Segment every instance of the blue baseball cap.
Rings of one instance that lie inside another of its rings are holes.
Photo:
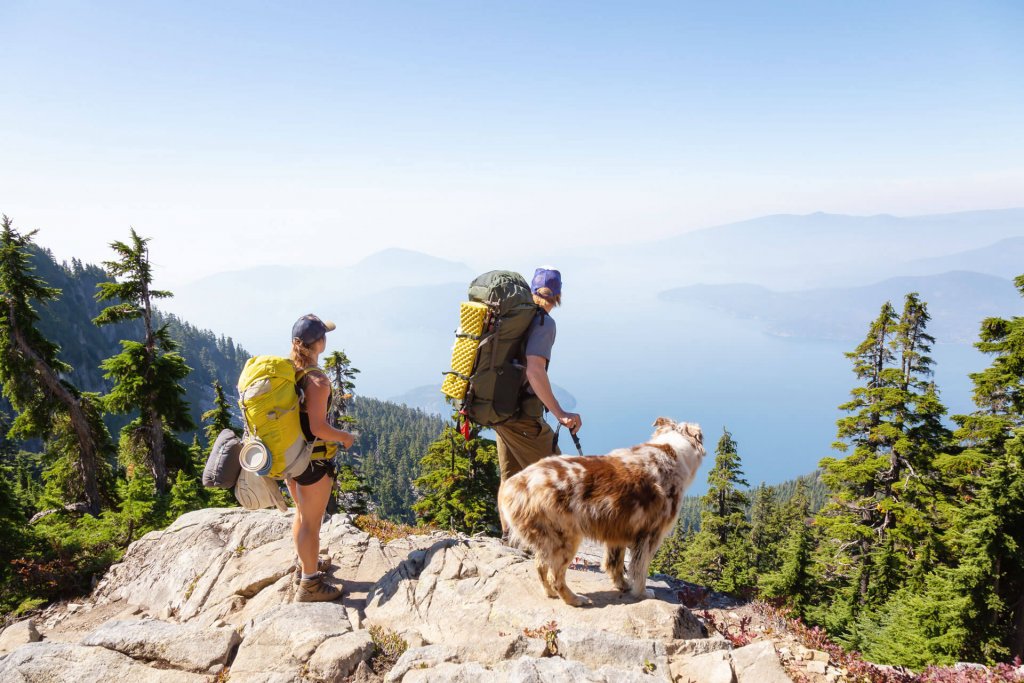
[[[538,294],[538,290],[545,287],[551,291],[551,296],[558,297],[561,293],[562,284],[560,272],[557,270],[545,268],[537,268],[534,274],[531,285],[531,290],[533,294]]]
[[[318,317],[312,314],[308,314],[298,319],[292,329],[292,339],[298,339],[308,346],[311,345],[326,335],[327,332],[335,330],[337,326],[332,322],[322,320]]]

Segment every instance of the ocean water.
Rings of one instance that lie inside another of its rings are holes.
[[[585,424],[579,434],[586,453],[598,453],[644,441],[651,434],[651,424],[659,415],[702,425],[708,455],[691,493],[701,493],[714,456],[714,449],[725,428],[733,434],[748,483],[777,483],[814,470],[822,457],[841,454],[832,449],[840,406],[858,383],[844,354],[858,343],[785,338],[764,334],[756,321],[742,321],[702,307],[652,305],[633,307],[628,315],[598,323],[560,324],[551,377],[574,395]],[[987,366],[987,360],[969,345],[937,344],[933,353],[939,393],[952,414],[972,410],[969,373]],[[571,442],[562,441],[562,451],[572,450]]]

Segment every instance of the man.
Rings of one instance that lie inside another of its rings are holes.
[[[556,334],[555,320],[549,315],[553,308],[560,305],[562,284],[559,271],[540,267],[535,272],[531,285],[534,301],[545,312],[536,316],[527,332],[525,348],[526,364],[526,379],[519,409],[515,416],[494,428],[497,436],[497,445],[501,482],[542,458],[561,453],[554,443],[554,432],[544,418],[544,408],[552,413],[558,422],[575,434],[582,425],[581,415],[564,411],[553,393],[547,371]]]

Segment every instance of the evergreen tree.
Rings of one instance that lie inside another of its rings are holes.
[[[216,440],[222,431],[227,430],[240,434],[240,429],[233,424],[232,420],[231,405],[227,400],[219,380],[215,380],[213,384],[214,392],[214,407],[210,410],[203,413],[201,417],[202,421],[208,423],[204,431],[208,441],[208,448],[212,449]]]
[[[118,480],[121,503],[120,511],[112,516],[121,533],[121,543],[125,548],[136,538],[148,532],[152,527],[152,522],[157,505],[152,478],[140,468],[129,465],[126,479]]]
[[[179,470],[170,492],[169,511],[170,515],[169,520],[173,521],[181,515],[191,511],[203,508],[204,504],[201,488],[197,479]]]
[[[826,573],[834,578],[836,593],[853,586],[853,592],[840,601],[849,611],[846,621],[856,615],[856,605],[867,602],[876,529],[880,526],[877,504],[878,474],[887,468],[888,459],[882,449],[892,446],[896,436],[887,418],[891,417],[891,373],[886,373],[894,358],[890,347],[898,323],[896,312],[887,301],[872,324],[866,338],[854,351],[846,354],[853,362],[855,376],[864,383],[852,390],[852,400],[839,407],[851,414],[837,421],[839,441],[833,447],[844,452],[852,445],[854,452],[843,459],[825,458],[821,462],[824,483],[836,493],[833,499],[819,514],[818,523],[823,529],[830,547],[824,549],[830,560]]]
[[[782,512],[777,501],[775,489],[767,486],[762,482],[754,492],[750,516],[750,542],[754,557],[754,567],[759,574],[776,570],[779,565],[778,545],[786,534]]]
[[[341,461],[331,498],[328,504],[328,511],[332,513],[340,509],[350,514],[364,514],[368,513],[371,490],[357,459],[357,444],[339,456]],[[335,350],[325,358],[324,365],[332,386],[331,402],[328,418],[332,425],[345,430],[354,431],[358,425],[358,419],[348,413],[351,401],[355,392],[355,377],[360,371],[352,366],[349,358],[343,350]]]
[[[951,570],[934,579],[949,581],[954,593],[967,597],[958,632],[964,634],[960,657],[992,661],[1024,656],[1024,317],[988,318],[982,322],[977,348],[993,357],[990,366],[973,375],[975,413],[953,416],[959,426],[954,436],[963,447],[960,451],[943,457],[940,464],[955,482],[957,497],[951,506],[958,514],[954,515],[947,541],[951,549]],[[1024,274],[1014,280],[1018,290],[1024,297]]]
[[[495,536],[500,530],[496,497],[500,479],[495,442],[479,438],[479,428],[474,426],[467,441],[459,431],[453,415],[452,422],[446,425],[443,432],[430,446],[421,463],[422,475],[414,481],[419,497],[413,508],[420,519],[425,523],[471,534],[483,531]]]
[[[12,561],[21,556],[27,551],[31,542],[31,535],[28,529],[25,502],[21,489],[21,480],[24,472],[19,470],[19,465],[23,465],[23,461],[16,459],[17,454],[12,444],[2,436],[7,430],[10,421],[4,411],[0,408],[0,613],[5,612],[10,606],[6,594],[9,590],[13,572]]]
[[[41,459],[46,465],[42,472],[42,477],[45,483],[38,502],[47,508],[62,508],[69,501],[80,500],[81,483],[75,465],[77,455],[78,439],[68,414],[59,414],[54,418],[52,433],[45,445],[45,452]],[[103,436],[103,457],[97,470],[101,499],[105,507],[112,507],[116,502],[116,485],[114,471],[107,459],[112,449],[103,419],[102,402],[98,394],[86,393],[80,396],[81,406],[93,432]]]
[[[367,514],[370,510],[370,502],[371,490],[361,473],[353,464],[342,463],[339,467],[335,486],[336,490],[338,508],[348,514],[359,515]]]
[[[652,560],[651,567],[651,574],[658,573],[673,575],[678,571],[685,549],[690,545],[695,532],[680,519],[674,527],[672,531],[665,539]]]
[[[824,483],[835,493],[831,501],[817,516],[826,541],[819,554],[832,606],[822,620],[849,645],[860,648],[855,626],[862,609],[881,605],[905,582],[913,564],[930,555],[925,549],[933,547],[936,503],[935,459],[948,442],[948,433],[942,426],[943,407],[930,380],[932,361],[928,355],[933,339],[924,331],[929,317],[924,303],[913,293],[906,296],[904,310],[899,319],[889,302],[883,305],[866,338],[848,357],[853,361],[854,373],[862,383],[851,392],[852,400],[839,407],[850,414],[837,421],[839,441],[834,445],[839,451],[854,450],[844,459],[825,458],[821,462]]]
[[[324,368],[327,372],[333,388],[331,405],[329,411],[333,424],[345,430],[345,423],[354,424],[355,418],[347,414],[349,403],[354,396],[355,376],[361,371],[351,366],[351,361],[343,350],[335,350],[326,356],[324,363]]]
[[[112,281],[99,284],[98,301],[116,301],[101,311],[94,321],[99,326],[139,320],[143,323],[143,342],[122,340],[122,352],[102,362],[106,377],[114,381],[114,386],[105,399],[108,410],[118,413],[139,412],[139,417],[124,428],[130,432],[133,445],[130,451],[141,456],[151,470],[157,492],[162,494],[167,491],[166,430],[181,431],[192,429],[193,424],[180,382],[188,376],[190,369],[175,350],[177,346],[168,333],[167,324],[155,327],[152,300],[172,297],[170,291],[152,289],[153,279],[147,244],[149,240],[141,237],[131,228],[130,243],[116,241],[110,244],[118,259],[103,263]]]
[[[708,492],[701,500],[703,507],[700,529],[684,549],[676,571],[677,576],[689,581],[734,594],[745,594],[753,589],[756,579],[753,563],[753,552],[749,539],[750,525],[746,518],[749,499],[739,488],[748,486],[742,474],[737,446],[730,433],[725,430],[716,448],[715,464],[708,476]]]
[[[44,304],[55,299],[59,292],[34,275],[29,261],[35,231],[20,235],[6,215],[2,217],[0,239],[0,379],[3,383],[3,394],[19,413],[10,431],[17,438],[39,437],[51,439],[62,414],[67,417],[67,432],[73,435],[74,446],[63,453],[75,475],[74,499],[84,501],[89,513],[99,514],[103,500],[100,481],[103,476],[105,446],[109,440],[103,422],[90,418],[90,409],[75,387],[60,378],[71,368],[58,358],[58,347],[41,335],[37,328],[39,317],[31,303],[33,299]]]
[[[810,503],[803,481],[798,479],[796,489],[780,514],[780,519],[783,525],[783,537],[768,548],[778,556],[777,569],[761,576],[758,584],[762,597],[781,599],[801,617],[805,616],[806,609],[814,594],[811,570],[814,541],[810,520]]]

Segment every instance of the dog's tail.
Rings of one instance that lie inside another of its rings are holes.
[[[508,545],[515,548],[524,549],[528,547],[520,531],[520,522],[522,518],[522,503],[524,499],[524,493],[517,478],[513,477],[501,483],[498,493],[498,512],[503,531],[503,535],[507,540]]]

